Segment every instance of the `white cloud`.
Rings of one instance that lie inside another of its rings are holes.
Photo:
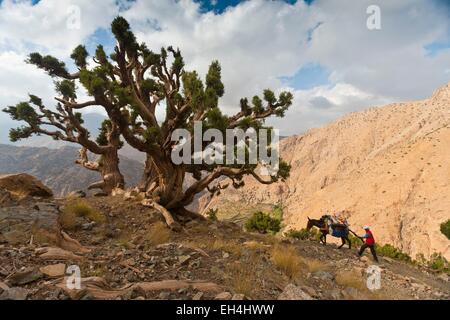
[[[114,0],[107,0],[95,2],[84,0],[73,1],[69,0],[42,0],[34,5],[29,1],[23,1],[3,0],[0,5],[0,41],[0,47],[22,52],[28,51],[32,48],[36,48],[65,59],[75,46],[81,43],[99,27],[107,27],[113,18],[119,12]],[[77,19],[78,11],[80,20],[79,28],[74,28],[73,19]]]
[[[149,47],[158,50],[161,46],[174,45],[182,50],[188,69],[195,69],[204,75],[211,60],[217,59],[221,62],[226,93],[221,102],[228,113],[236,111],[241,97],[254,95],[269,87],[278,91],[286,86],[279,77],[294,76],[301,67],[309,63],[320,65],[331,71],[330,84],[306,90],[291,89],[294,93],[295,101],[285,118],[269,121],[282,130],[282,134],[299,133],[310,127],[321,125],[347,112],[361,110],[366,107],[398,100],[407,100],[427,97],[439,86],[449,81],[450,49],[440,51],[434,55],[427,55],[423,46],[449,38],[449,20],[446,12],[429,1],[413,0],[377,1],[381,9],[381,30],[369,31],[366,27],[366,9],[373,1],[365,0],[315,1],[309,7],[301,0],[292,6],[282,1],[268,1],[258,0],[246,1],[220,14],[201,12],[199,4],[190,0],[138,0],[129,4],[123,14],[130,22],[139,40],[147,42]],[[65,60],[74,46],[86,40],[99,27],[106,27],[118,11],[114,0],[95,2],[81,0],[76,2],[81,9],[82,24],[80,30],[67,30],[66,25],[68,0],[58,1],[43,0],[33,7],[29,2],[6,0],[0,5],[0,29],[5,31],[0,36],[0,70],[8,70],[9,76],[0,75],[0,92],[12,92],[8,97],[0,96],[0,105],[11,102],[27,90],[51,96],[46,84],[46,75],[27,69],[21,61],[30,48],[39,48]],[[17,69],[6,66],[12,58]],[[20,58],[13,58],[14,53]],[[25,90],[15,87],[22,86]]]

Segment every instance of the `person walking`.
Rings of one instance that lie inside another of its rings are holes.
[[[361,247],[358,253],[359,256],[361,256],[365,250],[365,249],[369,248],[375,261],[378,262],[378,260],[375,249],[375,240],[373,234],[368,226],[364,226],[363,228],[366,232],[364,236],[360,237],[365,242]]]

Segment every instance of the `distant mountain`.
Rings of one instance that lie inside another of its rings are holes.
[[[19,147],[0,144],[0,174],[15,173],[28,173],[36,177],[53,190],[56,195],[63,195],[75,190],[86,190],[87,186],[92,183],[100,180],[99,174],[85,169],[74,163],[78,155],[78,148],[66,146],[57,149],[53,149],[42,147]],[[142,170],[142,165],[140,162],[121,156],[120,167],[128,186],[136,185],[139,181]]]
[[[245,187],[237,190],[230,188],[224,190],[220,196],[212,199],[207,195],[200,200],[200,209],[204,211],[213,208],[219,209],[218,218],[231,217],[236,213],[247,214],[239,208],[266,205],[282,205],[284,209],[284,223],[289,228],[300,229],[306,227],[307,217],[316,218],[328,212],[344,211],[353,230],[361,232],[361,226],[370,225],[378,242],[392,244],[414,257],[420,253],[427,257],[438,251],[450,260],[450,242],[440,231],[440,224],[450,218],[450,113],[450,83],[437,90],[431,98],[426,100],[392,104],[382,107],[369,109],[363,112],[351,113],[336,121],[320,128],[310,130],[304,134],[283,139],[280,143],[281,156],[292,166],[290,177],[283,183],[262,186],[251,177],[245,179]]]

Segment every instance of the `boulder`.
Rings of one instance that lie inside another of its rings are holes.
[[[0,189],[5,189],[13,195],[23,198],[28,196],[33,197],[49,198],[53,196],[52,191],[36,178],[28,174],[22,173],[17,174],[0,175]]]

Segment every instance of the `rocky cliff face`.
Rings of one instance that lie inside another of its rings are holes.
[[[421,253],[428,256],[434,252],[441,252],[446,258],[450,259],[450,242],[439,230],[439,224],[450,218],[450,152],[450,85],[446,85],[435,92],[431,98],[423,101],[397,103],[348,115],[324,127],[308,131],[303,135],[290,137],[281,141],[281,154],[292,166],[291,176],[286,182],[268,186],[260,185],[250,178],[246,179],[246,186],[239,190],[227,190],[219,197],[214,199],[202,198],[201,208],[221,208],[222,199],[252,204],[264,203],[269,204],[281,203],[285,208],[285,222],[289,228],[303,228],[306,224],[307,217],[318,217],[326,212],[345,210],[353,230],[359,231],[361,226],[370,224],[378,241],[382,243],[391,243],[413,256]]]
[[[56,196],[64,195],[75,190],[85,190],[89,184],[93,183],[101,179],[97,172],[92,172],[79,166],[74,163],[78,156],[78,149],[73,147],[62,147],[58,149],[39,148],[29,147],[18,147],[7,145],[0,145],[0,174],[21,173],[27,173],[36,177],[53,190]],[[128,186],[132,186],[138,183],[142,170],[142,164],[136,161],[121,156],[120,166]]]

